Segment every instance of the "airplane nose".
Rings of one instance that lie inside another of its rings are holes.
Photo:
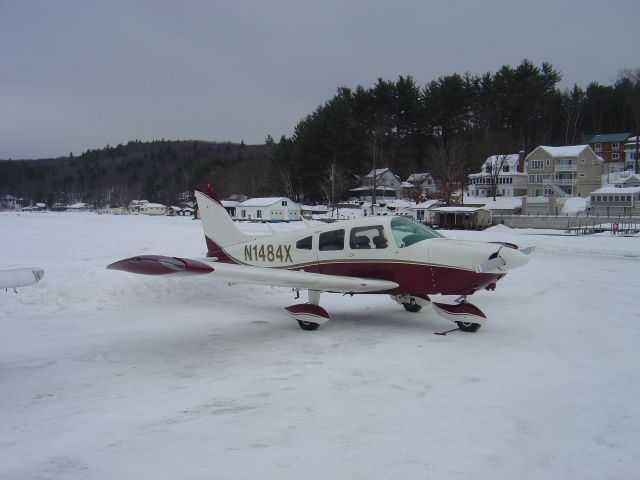
[[[506,263],[500,269],[505,271],[520,267],[526,264],[529,260],[528,256],[518,250],[513,248],[504,247],[499,250],[499,257]]]

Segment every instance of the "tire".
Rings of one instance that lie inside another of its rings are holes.
[[[422,308],[423,307],[417,304],[403,303],[403,307],[409,312],[415,313],[419,312]]]
[[[298,320],[299,327],[307,331],[312,331],[318,329],[319,325],[318,323],[302,321],[303,320]]]
[[[456,323],[460,330],[466,332],[477,332],[481,326],[482,325],[477,323],[463,322],[457,321]]]

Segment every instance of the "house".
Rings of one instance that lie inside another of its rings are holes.
[[[379,169],[373,170],[366,175],[360,177],[361,186],[349,190],[353,196],[362,201],[371,201],[373,192],[375,185],[375,190],[376,198],[381,200],[386,199],[394,199],[398,197],[401,189],[401,183],[400,178],[396,175],[388,168]]]
[[[24,207],[21,208],[22,211],[30,212],[37,211],[46,211],[47,208],[45,203],[37,203],[32,206]]]
[[[585,136],[584,143],[590,146],[597,156],[602,157],[604,162],[603,171],[605,174],[612,173],[624,170],[625,155],[624,148],[625,144],[632,134],[628,132],[626,133],[604,134]]]
[[[602,176],[602,187],[606,187],[608,186],[620,188],[639,187],[640,185],[640,174],[635,174],[628,170],[627,171],[610,173]]]
[[[19,207],[23,200],[22,198],[17,198],[11,195],[5,195],[0,198],[0,210],[15,210]]]
[[[510,197],[527,195],[527,177],[524,152],[516,154],[509,154],[493,155],[487,158],[483,164],[480,173],[470,174],[468,186],[470,196],[477,197],[493,197],[495,188],[496,196]]]
[[[555,196],[559,197],[572,196],[586,197],[593,191],[600,187],[601,181],[603,159],[594,152],[589,145],[579,145],[577,146],[563,146],[559,147],[543,146],[536,147],[526,158],[528,174],[528,184],[527,193],[529,197],[544,197]]]
[[[240,202],[236,200],[222,200],[222,204],[225,209],[231,218],[236,218],[236,212],[237,206],[242,202]]]
[[[414,197],[416,193],[421,197],[427,197],[431,194],[436,192],[437,189],[435,181],[431,173],[415,173],[410,175],[401,185],[404,197]]]
[[[68,211],[73,211],[77,212],[82,211],[86,211],[90,209],[89,205],[83,202],[79,202],[74,204],[66,206],[65,210]]]
[[[589,209],[591,215],[622,216],[640,215],[640,187],[634,187],[618,188],[609,186],[597,190],[591,193],[589,199]]]
[[[166,211],[165,205],[155,203],[151,203],[146,200],[132,200],[130,203],[128,208],[130,212],[143,214],[150,215],[165,215]]]
[[[249,220],[267,222],[284,222],[301,220],[301,209],[299,205],[286,197],[270,197],[266,198],[257,198],[249,199],[238,204],[236,208],[237,219],[242,220]]]
[[[636,158],[640,153],[640,136],[635,136],[628,139],[624,146],[625,162],[624,169],[627,171],[632,171],[638,173],[636,170]]]
[[[168,206],[167,205],[165,214],[168,216],[173,216],[180,215],[181,210],[182,211],[181,207],[175,206]]]

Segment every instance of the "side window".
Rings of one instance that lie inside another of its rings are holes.
[[[312,236],[308,236],[296,242],[296,248],[298,249],[311,250],[312,246]]]
[[[375,226],[359,227],[351,229],[350,236],[350,249],[382,249],[387,247],[388,242],[384,235],[384,228],[380,225]]]
[[[344,228],[339,230],[335,230],[322,233],[319,236],[319,251],[344,250],[344,242],[345,232]]]

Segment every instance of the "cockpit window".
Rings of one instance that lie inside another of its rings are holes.
[[[404,217],[396,217],[391,220],[390,224],[393,236],[399,248],[403,248],[424,240],[435,238],[445,238],[441,234],[426,226]]]

